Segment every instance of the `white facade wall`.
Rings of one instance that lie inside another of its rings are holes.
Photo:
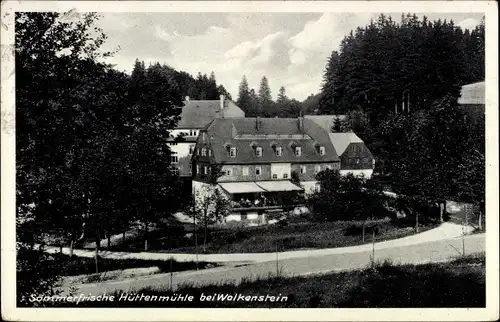
[[[342,175],[346,175],[350,173],[351,173],[355,176],[364,176],[365,179],[369,179],[371,178],[373,173],[373,169],[353,169],[349,170],[341,170],[338,172]]]
[[[172,152],[173,152],[180,157],[179,158],[187,156],[189,156],[189,149],[191,145],[194,148],[196,144],[195,142],[178,142],[180,143],[172,144],[168,144]]]
[[[286,179],[290,179],[291,177],[291,164],[289,163],[271,163],[271,178],[274,179],[273,175],[275,174],[277,175],[277,179],[282,179],[285,177],[284,174],[286,174]]]

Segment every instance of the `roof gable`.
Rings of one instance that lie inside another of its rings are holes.
[[[330,132],[334,122],[334,119],[338,117],[341,121],[346,119],[346,115],[305,115],[304,118],[308,119],[314,122],[319,126],[325,130],[329,132]]]
[[[481,104],[485,104],[485,81],[464,85],[461,89],[460,96],[458,99],[458,104],[469,105]]]
[[[342,155],[347,148],[351,143],[364,143],[355,133],[351,132],[346,132],[348,133],[329,133],[329,137],[336,151],[336,152],[339,156]]]
[[[180,119],[176,127],[180,129],[184,128],[187,129],[201,129],[208,125],[213,120],[217,118],[221,118],[220,104],[220,100],[190,100],[185,102],[180,115]],[[224,102],[224,106],[223,113],[224,117],[244,117],[244,113],[233,101],[225,99]]]

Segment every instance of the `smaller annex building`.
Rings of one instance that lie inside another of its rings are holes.
[[[375,160],[372,154],[364,142],[353,132],[337,133],[332,132],[333,123],[336,118],[345,121],[347,117],[344,115],[306,115],[305,118],[312,121],[329,133],[329,137],[331,142],[334,147],[337,154],[340,158],[340,174],[344,175],[351,173],[356,176],[360,176],[362,175],[366,178],[371,178],[373,174],[373,170],[375,165]]]

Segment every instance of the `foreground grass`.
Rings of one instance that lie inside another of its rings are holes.
[[[363,221],[344,221],[324,223],[292,223],[285,226],[273,225],[222,230],[212,232],[206,247],[206,253],[253,253],[283,251],[302,249],[314,249],[353,246],[371,242],[375,231],[375,241],[377,242],[399,238],[415,234],[415,229],[398,222],[387,220],[380,220],[365,223],[365,238],[363,242]],[[156,248],[157,251],[192,253],[196,251],[193,246],[170,249]],[[419,227],[419,232],[434,228],[434,224]]]
[[[162,288],[138,290],[135,294],[154,295],[158,296],[189,295],[193,296],[193,302],[179,301],[132,301],[90,302],[80,303],[79,306],[94,307],[236,307],[293,308],[308,307],[374,308],[411,307],[421,308],[428,307],[485,307],[485,258],[484,254],[461,258],[451,262],[420,265],[409,265],[395,266],[386,262],[361,270],[317,276],[286,278],[275,278],[244,282],[237,286],[233,284],[221,284],[197,287],[187,285],[174,292]],[[239,294],[254,296],[264,295],[287,297],[285,302],[200,301],[202,295],[223,294]],[[58,306],[73,306],[67,303],[54,303]],[[114,297],[118,298],[122,293],[116,292]]]
[[[98,271],[102,272],[127,269],[132,268],[136,268],[159,267],[159,273],[177,272],[196,269],[196,262],[178,262],[174,260],[170,261],[156,260],[126,259],[113,259],[98,257]],[[53,254],[53,259],[57,262],[61,276],[72,276],[96,273],[96,267],[95,258],[88,258],[75,256],[71,257],[63,254]],[[217,266],[212,263],[204,262],[198,262],[198,269],[202,269],[208,266]]]

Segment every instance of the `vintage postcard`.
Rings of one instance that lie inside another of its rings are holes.
[[[407,320],[412,321],[493,321],[499,319],[498,240],[498,4],[492,1],[355,2],[317,1],[5,1],[1,3],[2,226],[2,318],[6,320],[53,321],[345,321]]]

